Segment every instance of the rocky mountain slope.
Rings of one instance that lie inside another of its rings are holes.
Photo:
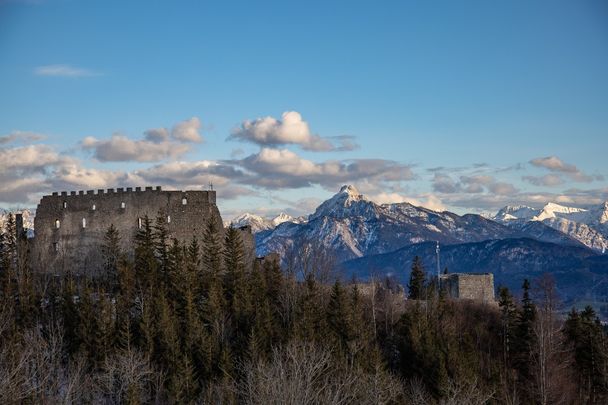
[[[234,218],[230,221],[225,222],[224,226],[232,226],[236,227],[249,226],[252,228],[252,232],[256,233],[267,230],[271,230],[275,228],[279,225],[286,222],[295,223],[301,223],[307,220],[303,217],[296,218],[284,213],[281,213],[275,217],[271,218],[266,218],[250,213],[245,213]]]
[[[525,206],[507,206],[503,208],[494,216],[494,220],[515,229],[520,229],[527,224],[535,222],[544,224],[576,240],[598,252],[605,252],[608,248],[608,202],[588,208],[569,207],[553,203],[549,203],[539,209]]]
[[[491,240],[480,242],[440,246],[440,271],[447,267],[450,272],[489,272],[494,274],[496,286],[504,285],[515,291],[519,290],[524,278],[532,279],[546,272],[551,272],[556,280],[560,295],[565,300],[579,298],[585,293],[593,293],[606,296],[608,292],[608,255],[597,256],[590,248],[582,246],[567,246],[525,238]],[[392,275],[404,284],[408,281],[412,260],[416,255],[421,257],[428,273],[435,277],[437,270],[436,245],[433,241],[409,245],[390,253],[369,256],[348,261],[341,265],[347,277],[369,278],[370,272],[379,276]]]
[[[390,252],[410,244],[426,241],[438,241],[443,244],[452,244],[522,236],[521,231],[513,229],[477,215],[469,214],[461,216],[448,212],[438,212],[404,203],[378,205],[358,192],[354,186],[345,186],[334,196],[321,204],[305,223],[298,224],[286,222],[273,229],[260,232],[256,235],[257,251],[260,256],[272,252],[285,253],[290,247],[312,242],[320,244],[333,252],[338,262],[368,255]]]

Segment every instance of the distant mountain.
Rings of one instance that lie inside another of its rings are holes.
[[[494,216],[494,220],[516,229],[521,229],[527,223],[540,222],[567,235],[598,252],[603,252],[608,249],[608,201],[599,205],[588,208],[569,207],[553,203],[549,203],[539,209],[525,206],[507,206],[503,208]]]
[[[320,205],[309,217],[307,222],[298,224],[286,222],[273,229],[259,232],[256,236],[257,254],[263,255],[273,252],[284,253],[292,246],[310,242],[319,243],[325,248],[331,250],[338,262],[368,255],[390,252],[409,244],[427,241],[438,241],[443,244],[453,244],[523,236],[521,232],[477,215],[469,214],[461,216],[448,212],[438,212],[404,203],[378,205],[364,196],[352,185],[346,185],[334,196]]]
[[[263,231],[273,229],[277,226],[285,222],[298,223],[305,221],[305,218],[301,217],[295,218],[285,213],[281,213],[273,218],[264,218],[255,214],[245,213],[234,218],[226,223],[225,226],[233,226],[238,227],[247,226],[251,226],[253,234]]]
[[[0,208],[0,229],[4,229],[5,224],[8,219],[8,217],[11,213],[14,215],[20,212],[23,216],[23,224],[25,230],[26,228],[29,237],[33,237],[34,233],[34,225],[35,209],[20,209],[8,210]]]
[[[517,238],[440,246],[440,264],[441,272],[446,267],[452,272],[490,272],[494,274],[496,286],[504,285],[518,292],[524,278],[532,279],[546,272],[553,273],[562,299],[580,298],[583,292],[593,292],[604,296],[608,295],[608,255],[598,256],[589,248],[582,246],[567,246],[525,238]],[[409,245],[390,253],[369,256],[348,261],[341,265],[346,277],[355,276],[366,280],[372,273],[379,276],[390,275],[404,283],[408,282],[412,259],[416,256],[420,256],[429,274],[433,276],[437,273],[436,245],[433,241]]]

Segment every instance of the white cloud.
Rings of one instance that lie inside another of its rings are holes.
[[[5,144],[16,142],[34,142],[42,140],[46,138],[45,135],[33,132],[25,131],[12,131],[9,135],[0,136],[0,145]]]
[[[100,73],[87,69],[75,67],[70,65],[64,64],[55,64],[53,65],[46,65],[37,67],[34,69],[34,73],[39,76],[71,77],[75,78],[78,77],[87,77],[96,76],[100,75]]]
[[[543,176],[523,176],[522,179],[527,182],[534,185],[539,186],[545,186],[549,187],[556,186],[560,185],[564,183],[562,177],[556,174],[548,174]]]
[[[282,188],[299,188],[317,184],[332,190],[344,183],[363,181],[375,182],[379,187],[386,183],[412,180],[414,176],[410,166],[387,160],[376,159],[331,160],[318,163],[304,159],[292,151],[285,149],[262,148],[261,152],[233,162],[246,169],[253,174],[246,180],[260,187],[275,189]]]
[[[233,131],[229,138],[232,139],[251,142],[263,146],[279,146],[291,144],[300,146],[302,149],[310,151],[346,151],[355,149],[359,146],[354,142],[354,137],[350,136],[341,136],[330,138],[324,138],[311,133],[308,123],[302,119],[301,114],[295,111],[287,111],[282,114],[281,120],[269,116],[257,119],[253,121],[247,120],[242,123],[241,126]]]
[[[169,159],[174,160],[191,150],[191,146],[186,143],[202,142],[202,138],[199,132],[201,125],[200,120],[196,117],[177,123],[170,131],[163,127],[144,130],[144,139],[138,140],[133,140],[122,134],[117,133],[112,135],[110,139],[101,140],[91,137],[84,138],[80,145],[82,149],[93,151],[93,156],[101,162],[119,161],[156,162]]]
[[[203,139],[199,132],[201,125],[200,119],[196,117],[193,117],[189,119],[180,122],[173,127],[171,133],[174,139],[184,142],[191,142],[198,143],[203,141]]]
[[[572,180],[576,182],[583,182],[587,183],[596,180],[603,180],[603,176],[591,176],[586,174],[581,171],[574,165],[566,163],[554,155],[548,157],[542,157],[533,159],[529,162],[534,166],[546,169],[553,172],[560,172],[565,174]]]
[[[94,156],[98,160],[103,162],[112,161],[124,161],[153,162],[168,159],[174,159],[184,154],[191,149],[188,145],[164,141],[161,142],[151,141],[147,139],[141,140],[132,140],[125,136],[120,134],[114,134],[109,140],[99,140],[93,137],[86,137],[81,144],[82,148],[86,150],[93,150]]]
[[[383,192],[375,195],[371,195],[368,197],[378,204],[385,204],[406,202],[415,206],[424,207],[436,211],[445,211],[447,208],[442,202],[440,198],[432,194],[424,194],[414,197],[405,196],[398,193],[389,193]]]

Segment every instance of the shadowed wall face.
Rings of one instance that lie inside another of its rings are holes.
[[[133,238],[147,215],[153,225],[159,215],[163,218],[171,239],[175,238],[185,243],[189,243],[195,235],[201,241],[209,220],[215,221],[217,229],[223,231],[222,219],[217,206],[215,191],[163,191],[159,188],[146,187],[145,190],[119,189],[57,193],[42,198],[36,212],[33,261],[38,270],[62,271],[69,262],[72,271],[94,271],[100,269],[101,259],[100,249],[106,232],[112,223],[119,232],[123,249],[128,250],[132,245]]]
[[[442,285],[447,291],[450,297],[460,299],[467,299],[485,302],[494,302],[494,287],[493,274],[479,274],[453,273],[452,274],[442,275],[441,280]]]

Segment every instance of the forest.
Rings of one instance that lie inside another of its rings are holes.
[[[550,273],[525,283],[517,297],[505,288],[499,288],[495,305],[452,299],[428,277],[420,260],[413,257],[410,284],[402,287],[390,278],[373,278],[365,282],[343,279],[332,270],[331,252],[320,252],[312,246],[300,246],[280,265],[276,259],[257,259],[250,263],[237,229],[220,230],[210,221],[202,239],[183,244],[170,239],[162,216],[155,220],[146,218],[125,252],[120,236],[113,226],[108,229],[99,248],[104,258],[104,273],[95,276],[71,272],[68,265],[63,274],[34,274],[28,263],[28,241],[25,235],[16,235],[14,219],[10,217],[0,238],[0,403],[138,403],[349,404],[599,404],[608,402],[608,342],[606,330],[591,307],[561,315],[559,299]]]

